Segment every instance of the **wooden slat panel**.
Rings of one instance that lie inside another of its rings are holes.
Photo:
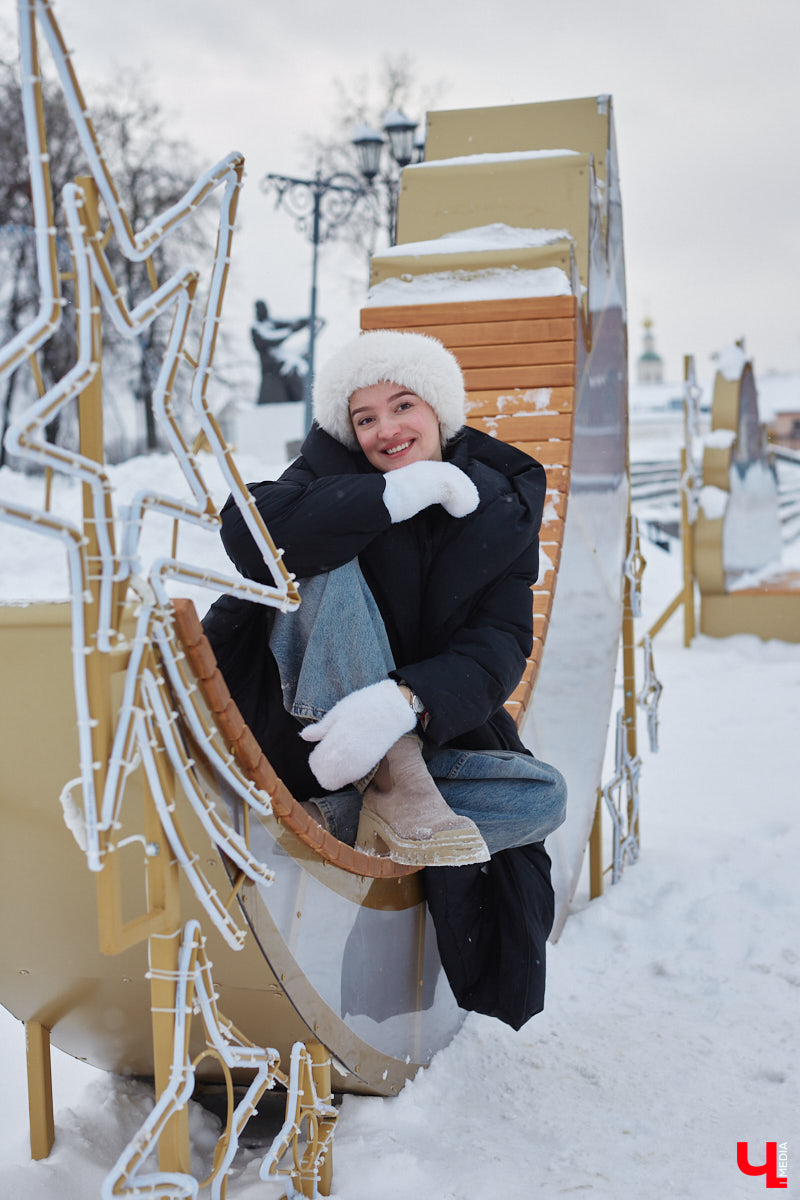
[[[534,612],[533,619],[533,627],[534,635],[540,638],[544,642],[546,639],[546,633],[549,619],[546,614]]]
[[[506,707],[510,704],[519,704],[524,708],[526,708],[530,698],[535,680],[531,680],[530,682],[520,683],[511,695],[507,702]]]
[[[535,343],[493,344],[452,348],[463,370],[497,367],[503,368],[516,367],[526,367],[534,365],[576,363],[576,348],[574,340]]]
[[[552,592],[555,588],[555,578],[558,568],[558,563],[553,560],[552,555],[548,555],[553,565],[546,568],[544,563],[540,560],[539,573],[539,577],[535,587]]]
[[[548,507],[552,505],[558,517],[562,520],[566,518],[567,504],[567,497],[561,492],[553,491],[548,488],[545,501],[545,512],[547,512]]]
[[[508,699],[522,701],[530,687],[536,671],[537,664],[533,659],[529,659],[519,683],[511,694]]]
[[[532,411],[539,415],[547,413],[570,413],[574,410],[575,392],[574,387],[554,387],[541,389],[487,390],[470,390],[467,395],[467,411],[470,418],[500,413],[504,415]],[[549,391],[545,408],[537,409],[536,402],[544,391]]]
[[[532,589],[533,603],[533,611],[546,614],[548,613],[552,602],[552,594],[547,590],[539,590],[537,585]]]
[[[549,557],[556,567],[561,551],[561,541],[552,541],[542,538],[540,542],[541,549],[547,552]]]
[[[575,366],[571,364],[547,364],[523,366],[464,369],[465,386],[467,390],[530,388],[545,387],[575,387]]]
[[[505,703],[505,708],[516,722],[519,723],[519,718],[523,712],[522,705],[517,701],[510,700]]]
[[[534,440],[540,442],[552,439],[571,441],[573,432],[573,421],[572,414],[552,414],[540,413],[520,416],[508,415],[501,413],[496,416],[478,417],[469,416],[467,422],[471,427],[482,430],[507,442]]]
[[[542,541],[553,542],[559,542],[563,541],[563,536],[564,524],[562,520],[558,519],[544,520],[541,527],[540,536]]]
[[[437,338],[450,348],[456,350],[464,347],[491,344],[529,343],[567,341],[574,341],[576,336],[576,320],[572,317],[546,318],[536,320],[500,321],[434,325],[427,323],[418,330]]]
[[[498,436],[507,442],[514,440],[526,440],[528,434],[540,441],[556,438],[563,440],[571,440],[573,432],[573,417],[571,413],[551,413],[543,412],[516,417],[512,414],[500,413],[495,416],[479,417],[469,416],[467,422],[470,426]]]
[[[361,324],[363,329],[416,327],[423,330],[436,324],[450,324],[557,317],[575,317],[578,302],[573,295],[545,297],[526,297],[497,300],[372,307],[361,309]]]
[[[548,485],[552,486],[549,481],[550,467],[563,467],[568,470],[571,461],[572,453],[572,443],[564,440],[554,440],[539,442],[527,442],[520,445],[528,455],[535,459],[547,468]]]
[[[561,543],[545,542],[543,540],[540,544],[540,549],[543,554],[546,555],[552,565],[552,567],[557,573],[559,565],[561,552]]]

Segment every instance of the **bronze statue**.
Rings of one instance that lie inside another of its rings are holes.
[[[262,376],[257,404],[301,401],[304,395],[303,363],[298,356],[291,357],[284,353],[280,353],[280,347],[291,334],[309,325],[309,318],[301,318],[294,321],[284,321],[269,316],[267,304],[262,299],[255,302],[255,322],[251,328],[251,338],[261,361]]]

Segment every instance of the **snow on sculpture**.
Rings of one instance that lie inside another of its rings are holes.
[[[700,588],[700,631],[711,636],[727,636],[737,633],[754,633],[763,638],[779,638],[796,642],[800,637],[800,575],[782,564],[782,539],[776,466],[759,419],[758,396],[752,363],[748,361],[741,343],[721,352],[714,382],[711,415],[711,430],[702,440],[696,472],[702,479],[694,521],[693,571]]]

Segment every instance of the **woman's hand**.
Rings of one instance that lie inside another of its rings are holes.
[[[322,786],[329,790],[336,790],[363,777],[377,764],[400,737],[415,728],[417,717],[394,680],[386,679],[351,693],[335,704],[320,721],[303,729],[299,736],[306,741],[319,743],[309,757],[309,767]]]
[[[458,518],[466,516],[477,508],[479,503],[479,494],[472,480],[454,464],[440,461],[427,460],[414,463],[389,471],[384,475],[385,485],[383,500],[393,524],[405,521],[433,504],[441,504],[451,516]]]

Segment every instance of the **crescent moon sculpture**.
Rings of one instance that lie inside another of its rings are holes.
[[[230,697],[191,602],[173,596],[187,584],[291,611],[302,601],[218,427],[208,396],[244,160],[232,153],[200,177],[179,203],[136,233],[99,143],[50,2],[19,0],[23,110],[29,153],[41,299],[36,317],[0,350],[0,377],[29,364],[41,396],[13,421],[5,444],[21,460],[82,483],[83,521],[0,499],[0,519],[57,542],[68,560],[70,600],[0,606],[0,648],[12,685],[3,691],[2,908],[9,914],[0,960],[0,1000],[27,1025],[33,1156],[49,1154],[53,1134],[49,1044],[107,1070],[156,1078],[155,1110],[105,1180],[107,1197],[170,1184],[178,1195],[195,1195],[185,1106],[198,1079],[224,1082],[230,1105],[209,1186],[221,1196],[241,1131],[262,1094],[279,1082],[287,1091],[286,1119],[262,1165],[263,1178],[284,1174],[304,1196],[330,1191],[333,1076],[336,1089],[391,1095],[454,1036],[464,1019],[444,978],[417,871],[343,847],[309,819],[275,774]],[[624,278],[620,203],[610,99],[600,99],[430,115],[429,162],[404,174],[397,250],[376,259],[362,326],[427,329],[453,348],[466,374],[470,423],[527,450],[545,464],[550,488],[543,532],[543,574],[533,591],[535,648],[509,707],[527,741],[566,770],[572,794],[571,820],[553,844],[562,924],[594,822],[624,604],[629,547]],[[169,311],[173,321],[154,396],[160,429],[183,472],[188,498],[146,487],[120,508],[104,460],[101,307],[128,337]],[[46,389],[35,356],[65,317],[39,70],[39,37],[47,44],[90,170],[62,196],[76,298],[78,359],[65,377]],[[261,585],[178,556],[178,530],[186,522],[215,535],[220,517],[176,398],[181,391],[270,569],[272,584]],[[159,281],[151,255],[200,205],[218,204],[218,242],[207,260]],[[148,263],[153,295],[131,310],[105,251],[110,237],[130,260]],[[80,448],[74,452],[47,442],[44,426],[69,404],[80,406]],[[176,523],[172,552],[144,562],[140,530],[156,513]],[[635,727],[624,743],[623,764],[635,764]],[[157,1144],[159,1170],[144,1162]],[[197,337],[189,318],[202,314]]]

